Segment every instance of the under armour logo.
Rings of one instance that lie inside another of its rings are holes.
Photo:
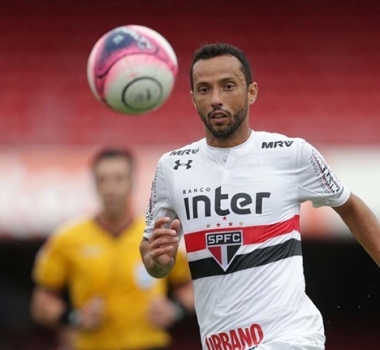
[[[176,160],[175,163],[176,165],[174,166],[174,170],[179,170],[177,169],[181,166],[186,166],[186,169],[190,169],[191,167],[191,165],[190,164],[194,161],[190,160],[186,163],[181,163],[181,161],[180,160]]]

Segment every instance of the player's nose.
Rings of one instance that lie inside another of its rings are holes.
[[[221,95],[219,90],[217,89],[213,89],[211,97],[211,104],[213,108],[220,107],[223,105]]]

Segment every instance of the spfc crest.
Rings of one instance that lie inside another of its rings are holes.
[[[206,234],[206,245],[208,249],[212,254],[215,259],[223,269],[225,272],[233,260],[237,252],[242,244],[243,235],[242,231],[227,231],[225,232],[214,232]]]

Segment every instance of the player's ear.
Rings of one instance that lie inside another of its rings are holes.
[[[196,103],[194,98],[194,94],[192,90],[190,90],[190,93],[194,107],[197,109]]]
[[[253,82],[249,85],[248,90],[248,101],[250,105],[253,104],[256,100],[258,93],[258,84],[255,82]]]

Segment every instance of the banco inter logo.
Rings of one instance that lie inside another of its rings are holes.
[[[243,235],[242,231],[237,231],[215,232],[206,234],[206,246],[220,266],[221,266],[225,272],[233,260],[237,252],[241,246],[243,239],[242,240]]]
[[[210,217],[215,214],[219,216],[228,216],[231,212],[240,215],[263,214],[263,203],[271,197],[271,192],[259,192],[251,194],[241,192],[235,193],[222,192],[222,187],[220,186],[215,189],[214,193],[208,193],[196,195],[194,196],[184,197],[184,203],[187,220],[195,219],[205,217]],[[212,188],[205,186],[206,192],[210,192]],[[181,163],[177,166],[187,165]]]

